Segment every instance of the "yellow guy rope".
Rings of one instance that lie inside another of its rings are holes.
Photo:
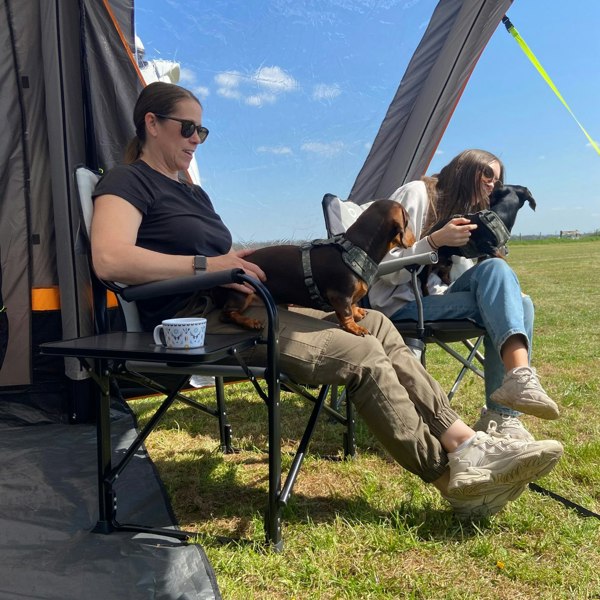
[[[576,117],[573,112],[556,87],[551,79],[537,59],[534,54],[522,38],[514,26],[505,15],[502,20],[507,30],[515,39],[523,51],[555,94],[571,115],[585,135],[591,145],[600,156],[600,148],[596,142],[591,137]]]

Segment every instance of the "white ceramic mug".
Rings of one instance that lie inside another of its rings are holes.
[[[163,320],[161,324],[156,326],[153,333],[154,341],[157,345],[161,345],[170,348],[178,349],[197,348],[203,346],[205,337],[207,323],[205,318],[174,318],[172,319]]]

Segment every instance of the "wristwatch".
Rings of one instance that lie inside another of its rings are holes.
[[[195,255],[193,261],[193,265],[195,273],[207,271],[207,257],[202,255]]]

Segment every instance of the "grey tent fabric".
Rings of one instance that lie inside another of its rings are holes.
[[[5,299],[11,334],[5,362],[0,372],[0,389],[33,385],[45,378],[37,377],[35,343],[93,333],[88,257],[80,251],[78,213],[72,178],[75,165],[85,163],[94,168],[108,168],[120,160],[124,146],[133,133],[130,117],[135,100],[143,85],[130,51],[133,38],[133,0],[1,0],[0,5],[0,80],[2,84],[1,110],[9,118],[0,120],[0,237]],[[75,382],[88,378],[76,360],[51,366]],[[60,300],[60,307],[37,311],[33,301],[38,291],[53,292]]]
[[[423,176],[479,57],[512,0],[440,0],[421,41],[410,62],[365,162],[354,183],[349,198],[357,205],[374,199],[388,197],[402,184]]]
[[[0,423],[0,488],[0,600],[13,600],[17,598],[36,598],[42,600],[106,600],[110,599],[147,600],[162,598],[197,600],[219,600],[221,596],[212,568],[201,546],[178,542],[163,536],[127,533],[100,534],[92,532],[97,516],[95,427],[88,425],[57,424],[10,426]],[[149,522],[164,527],[173,527],[173,520],[161,486],[146,453],[139,451],[117,484],[119,508],[125,522]],[[115,408],[112,415],[113,451],[117,456],[136,434],[131,416]]]

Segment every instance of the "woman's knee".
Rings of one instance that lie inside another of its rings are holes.
[[[492,277],[516,277],[514,272],[507,262],[503,259],[494,257],[487,259],[476,265],[474,274],[478,277],[483,277],[487,278]]]
[[[533,336],[533,332],[535,313],[534,305],[531,297],[527,295],[522,295],[523,315],[523,320],[526,332],[529,342],[528,347],[531,348],[531,344]]]
[[[522,299],[523,309],[525,322],[533,323],[535,312],[534,304],[530,296],[523,294]]]

